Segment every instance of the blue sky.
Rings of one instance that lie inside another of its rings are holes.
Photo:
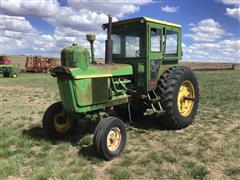
[[[1,54],[32,54],[58,56],[61,49],[65,46],[75,42],[89,48],[89,43],[85,41],[85,34],[91,32],[96,34],[98,38],[95,44],[97,57],[103,57],[104,53],[104,46],[105,32],[101,30],[101,24],[106,22],[108,13],[113,14],[115,20],[118,20],[143,16],[174,22],[182,25],[184,61],[239,62],[240,46],[240,0],[177,0],[173,1],[169,0],[156,1],[152,0],[134,0],[130,1],[124,0],[114,1],[110,0],[106,1],[86,0],[29,0],[31,1],[17,0],[12,1],[6,0],[1,0],[1,22],[0,26],[1,30]]]

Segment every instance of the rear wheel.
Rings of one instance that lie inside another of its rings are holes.
[[[6,71],[6,72],[3,73],[3,77],[10,77],[10,73]]]
[[[166,112],[163,118],[163,122],[166,127],[172,129],[180,129],[185,127],[192,123],[197,111],[199,98],[199,94],[198,83],[196,78],[194,74],[190,68],[186,67],[178,66],[180,67],[175,67],[171,68],[164,73],[161,77],[158,83],[157,91],[156,92],[160,95],[161,101],[163,108]]]
[[[107,160],[110,160],[117,156],[119,156],[124,148],[126,143],[126,132],[124,124],[120,119],[116,117],[110,116],[100,121],[100,122],[96,128],[94,134],[93,144],[95,149],[100,156]]]
[[[74,119],[64,112],[63,107],[61,102],[57,102],[53,104],[46,110],[46,111],[43,117],[42,124],[45,131],[47,135],[51,138],[56,139],[63,138],[68,135],[71,135],[74,131],[76,128],[78,123],[77,119]]]

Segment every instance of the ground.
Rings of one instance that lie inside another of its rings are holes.
[[[49,105],[59,100],[59,97],[56,80],[49,75],[45,74],[19,74],[19,77],[14,79],[4,78],[0,78],[0,124],[0,179],[117,179],[240,179],[240,165],[239,161],[240,157],[240,125],[239,121],[240,117],[240,71],[208,71],[196,72],[200,88],[200,101],[198,113],[193,124],[183,130],[173,131],[164,130],[159,126],[158,121],[146,118],[140,119],[135,119],[133,125],[126,124],[128,136],[128,141],[125,149],[121,156],[111,161],[105,161],[97,157],[92,147],[92,133],[97,124],[93,121],[81,121],[81,122],[74,136],[61,141],[52,141],[45,135],[41,125],[41,120],[44,112]]]

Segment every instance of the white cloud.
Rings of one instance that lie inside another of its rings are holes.
[[[89,42],[87,42],[86,37],[87,32],[83,31],[75,30],[68,27],[57,27],[52,35],[48,34],[44,34],[36,30],[24,17],[12,16],[2,15],[1,27],[2,37],[0,43],[1,47],[0,54],[31,54],[50,55],[59,56],[61,49],[74,43],[80,44],[85,47],[89,49]],[[106,36],[103,32],[97,33],[97,39],[94,44],[95,48],[95,52],[97,57],[104,57],[104,41]]]
[[[201,20],[198,24],[193,27],[190,28],[190,32],[191,30],[192,34],[185,34],[184,36],[192,39],[195,41],[208,42],[212,42],[217,40],[221,38],[225,32],[219,23],[215,21],[212,19],[203,19],[205,20]]]
[[[218,2],[221,2],[226,5],[237,5],[235,6],[240,5],[240,1],[238,0],[218,0]]]
[[[1,15],[0,18],[1,18],[0,25],[0,29],[11,30],[9,31],[24,32],[29,32],[34,31],[34,29],[31,24],[27,21],[25,17],[19,17],[13,16]]]
[[[95,30],[102,26],[100,24],[106,23],[108,19],[106,15],[102,13],[98,13],[94,11],[84,9],[84,8],[76,10],[70,7],[64,7],[60,6],[57,0],[30,1],[26,2],[25,0],[12,1],[8,0],[3,0],[2,5],[2,9],[3,13],[14,16],[36,16],[40,17],[51,24],[56,27],[60,26],[61,27],[69,27],[73,29],[85,31]],[[113,19],[116,20],[116,18]]]
[[[85,0],[69,0],[67,6],[61,6],[57,0],[34,0],[26,2],[26,0],[18,0],[14,1],[6,0],[1,0],[1,10],[4,15],[2,17],[3,20],[0,26],[2,30],[1,49],[1,53],[9,53],[13,52],[18,53],[41,53],[59,54],[60,50],[64,47],[75,43],[80,44],[86,47],[90,47],[85,37],[88,32],[94,33],[97,35],[97,39],[95,43],[96,49],[95,51],[97,56],[104,56],[104,40],[106,36],[104,31],[101,31],[101,27],[103,23],[107,23],[108,19],[107,14],[109,13],[113,15],[113,21],[117,21],[117,17],[123,17],[124,15],[138,11],[141,5],[147,4],[152,2],[152,0],[135,0],[131,1],[125,0],[117,0],[119,1],[110,0],[104,2]],[[53,34],[44,34],[33,28],[29,21],[26,20],[25,16],[34,16],[39,17],[56,27]]]
[[[114,16],[118,17],[122,17],[127,14],[134,13],[139,10],[140,6],[147,4],[152,2],[152,0],[134,0],[130,1],[128,0],[107,0],[103,1],[95,0],[68,0],[68,6],[76,10],[78,10],[85,9],[90,11],[94,11],[98,13],[111,14]]]
[[[237,19],[239,22],[240,20],[240,0],[220,0],[217,2],[221,2],[226,5],[231,5],[235,7],[231,8],[226,8],[226,13],[224,13],[230,17]]]
[[[1,0],[1,9],[3,14],[6,14],[16,16],[26,16],[28,15],[33,16],[37,16],[46,17],[51,16],[57,14],[60,6],[57,0],[33,0],[28,1],[24,0],[14,0],[16,1],[8,0]]]
[[[68,0],[68,6],[60,6],[57,0],[28,1],[24,0],[13,1],[7,0],[2,0],[2,12],[9,15],[16,16],[37,16],[42,18],[48,22],[56,27],[70,27],[70,28],[82,31],[93,31],[99,29],[103,23],[107,23],[108,19],[107,14],[111,14],[114,16],[113,21],[117,21],[117,17],[121,17],[127,14],[132,13],[138,11],[140,6],[146,4],[151,3],[153,0],[136,0],[130,1],[120,0],[116,1],[110,0],[102,2],[103,1],[78,0]]]
[[[107,14],[110,13],[115,16],[114,20],[124,17],[127,14],[137,12],[141,6],[153,2],[150,0],[135,0],[131,1],[125,0],[117,1],[109,0],[104,2],[84,0],[69,0],[67,6],[60,6],[57,0],[41,0],[43,1],[34,0],[26,2],[26,0],[18,0],[12,1],[6,0],[2,0],[1,3],[3,15],[1,16],[2,20],[0,26],[2,37],[0,40],[1,49],[0,53],[19,54],[53,55],[58,57],[62,48],[71,45],[72,43],[76,43],[88,48],[89,48],[89,44],[86,39],[86,34],[90,32],[97,34],[97,39],[94,44],[95,48],[96,57],[104,57],[104,41],[106,37],[106,33],[101,30],[101,24],[107,22]],[[189,37],[200,43],[195,43],[191,45],[187,45],[183,43],[184,57],[191,60],[234,61],[238,61],[239,59],[240,40],[234,39],[222,40],[217,42],[223,35],[225,33],[220,24],[211,19],[207,19],[195,24],[191,24],[190,28],[191,34],[186,35]],[[43,33],[34,28],[28,20],[23,16],[36,16],[41,18],[54,26],[54,32],[50,34]]]
[[[226,14],[231,17],[236,18],[239,22],[240,20],[240,5],[239,7],[231,8],[226,8]]]
[[[214,43],[194,43],[191,45],[186,46],[188,45],[183,46],[183,50],[184,58],[182,59],[189,61],[196,61],[215,62],[239,62],[240,64],[240,39],[227,39]]]
[[[179,7],[178,7],[164,6],[166,7],[161,7],[161,10],[168,13],[174,13],[178,11],[179,9]]]

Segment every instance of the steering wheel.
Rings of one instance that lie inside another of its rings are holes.
[[[140,50],[137,50],[135,53],[136,58],[137,57],[140,57]]]

